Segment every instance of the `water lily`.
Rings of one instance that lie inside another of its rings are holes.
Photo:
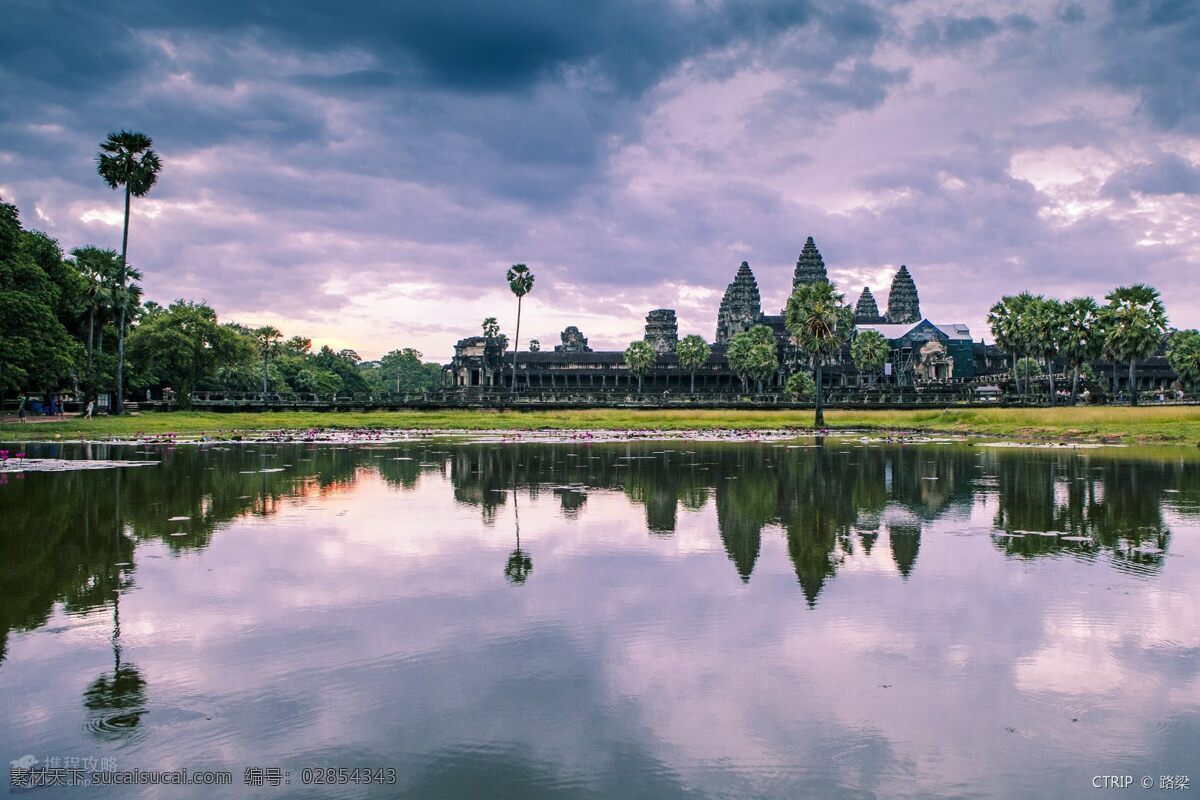
[[[0,450],[0,462],[7,461],[9,454],[9,450]]]

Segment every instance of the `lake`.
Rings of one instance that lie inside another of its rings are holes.
[[[1001,448],[954,443],[893,444],[829,438],[789,442],[457,443],[433,439],[371,444],[26,445],[29,457],[129,459],[158,464],[83,471],[0,475],[0,755],[18,770],[87,778],[137,770],[230,771],[232,786],[39,787],[28,796],[146,797],[1095,798],[1097,776],[1132,776],[1133,787],[1108,794],[1155,794],[1165,777],[1200,775],[1200,451],[1188,450]]]

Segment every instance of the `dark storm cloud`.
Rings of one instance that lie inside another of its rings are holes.
[[[1113,198],[1125,198],[1132,192],[1162,196],[1177,194],[1187,194],[1200,196],[1200,167],[1174,154],[1164,154],[1152,163],[1135,165],[1116,172],[1105,182],[1104,193]]]
[[[1105,28],[1103,39],[1107,60],[1100,72],[1102,79],[1113,87],[1136,94],[1141,99],[1141,109],[1162,127],[1194,133],[1200,129],[1200,4],[1192,0],[1113,0],[1111,19]]]
[[[719,293],[744,257],[759,275],[768,311],[779,308],[804,236],[815,235],[834,270],[858,270],[855,281],[907,259],[931,308],[966,320],[1012,283],[1061,294],[1120,280],[1129,262],[1167,275],[1189,257],[1181,246],[1138,247],[1143,225],[1105,216],[1060,217],[1069,202],[1051,185],[1011,174],[1019,155],[1053,174],[1053,153],[1085,148],[1112,156],[1113,173],[1095,178],[1095,193],[1119,211],[1135,211],[1139,196],[1196,193],[1196,166],[1172,153],[1200,152],[1152,137],[1163,128],[1185,135],[1196,128],[1196,12],[1190,4],[1129,0],[1106,5],[1016,3],[1012,14],[974,15],[936,0],[899,4],[840,1],[554,2],[550,0],[323,3],[40,2],[0,0],[0,186],[17,197],[25,219],[72,245],[119,241],[119,228],[101,220],[120,205],[93,172],[96,144],[109,129],[131,127],[152,133],[168,167],[135,223],[134,262],[145,268],[151,297],[204,296],[219,307],[321,319],[352,306],[356,296],[400,285],[410,302],[403,330],[440,331],[430,354],[448,351],[460,305],[496,287],[507,262],[537,264],[540,307],[630,318],[636,329],[647,304],[670,305],[669,286],[686,284],[702,296],[680,322],[712,335],[703,289]],[[1142,115],[1122,115],[1131,99],[1141,103]]]

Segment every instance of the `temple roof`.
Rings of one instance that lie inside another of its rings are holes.
[[[944,333],[948,338],[958,340],[963,339],[968,340],[972,339],[968,326],[961,323],[946,323],[942,324],[934,323],[926,319],[922,319],[915,322],[898,324],[892,323],[869,323],[857,324],[856,327],[859,331],[868,330],[876,331],[889,340],[901,339],[914,329],[926,323]]]
[[[894,277],[889,291],[887,317],[888,322],[895,324],[920,321],[921,317],[918,292],[913,279],[905,265],[902,265]]]

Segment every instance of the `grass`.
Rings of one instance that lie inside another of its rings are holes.
[[[443,430],[454,429],[643,429],[668,430],[755,429],[759,430],[812,429],[812,411],[742,410],[653,410],[591,409],[546,412],[467,410],[346,412],[283,412],[237,413],[193,412],[150,413],[33,424],[5,423],[0,426],[0,440],[27,440],[128,437],[138,433],[225,436],[235,431],[247,432],[278,429],[338,428],[342,429],[373,428]],[[835,429],[898,430],[977,434],[1027,438],[1117,439],[1128,442],[1200,444],[1200,406],[1100,407],[1044,409],[846,410],[827,410],[826,427]]]

